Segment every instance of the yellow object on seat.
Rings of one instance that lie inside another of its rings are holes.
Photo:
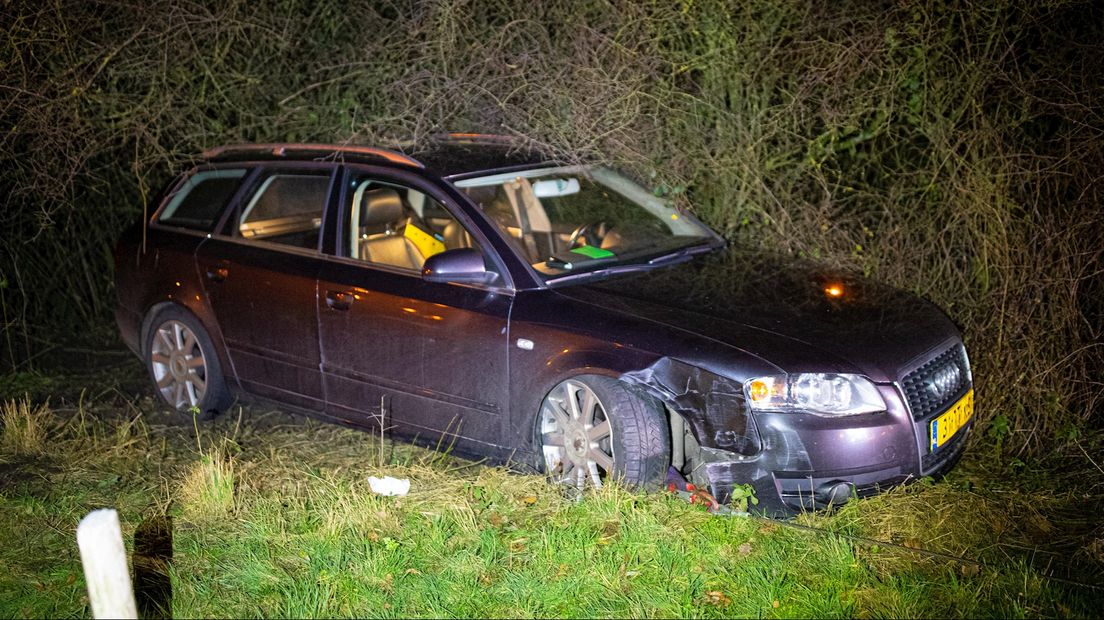
[[[446,248],[444,242],[438,239],[430,233],[424,230],[412,222],[408,222],[404,229],[403,236],[413,244],[421,254],[424,259],[444,251]]]

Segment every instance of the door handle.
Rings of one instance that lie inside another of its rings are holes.
[[[229,275],[228,265],[219,264],[208,266],[206,271],[206,275],[209,280],[216,282],[220,282],[225,281]]]
[[[327,290],[325,297],[327,306],[332,309],[337,310],[348,310],[352,304],[353,296],[350,292]]]

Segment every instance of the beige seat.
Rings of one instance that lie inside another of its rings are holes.
[[[360,228],[363,232],[359,242],[359,257],[365,261],[417,270],[423,266],[424,258],[416,246],[399,232],[404,220],[402,201],[397,190],[390,188],[381,188],[364,192],[361,202]]]
[[[468,248],[472,248],[474,245],[468,232],[455,220],[451,220],[445,227],[442,234],[446,249]]]

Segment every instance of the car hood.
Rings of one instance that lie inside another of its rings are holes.
[[[556,289],[560,294],[720,342],[755,355],[788,372],[861,372],[876,381],[894,381],[907,369],[959,339],[958,330],[939,308],[910,293],[804,262],[729,249],[674,266],[610,277]]]

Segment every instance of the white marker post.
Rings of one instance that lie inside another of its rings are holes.
[[[137,619],[137,612],[118,515],[114,509],[100,509],[92,512],[82,519],[77,528],[77,538],[93,616],[96,620],[109,618]]]

